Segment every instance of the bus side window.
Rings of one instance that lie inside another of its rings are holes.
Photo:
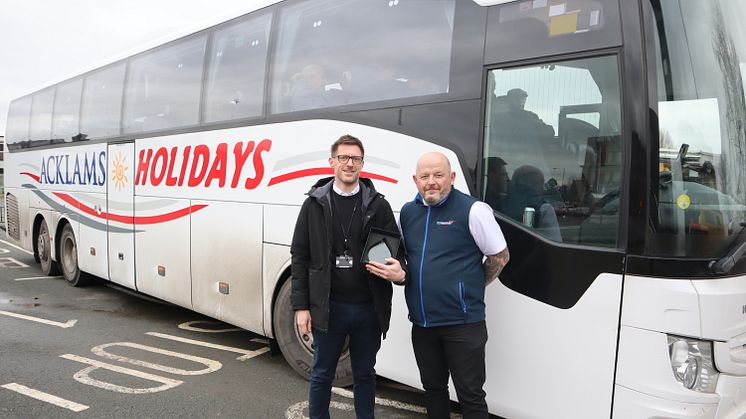
[[[206,35],[186,38],[173,45],[137,56],[131,60],[125,92],[123,127],[124,133],[145,132],[198,124],[203,64],[206,46]]]
[[[125,64],[121,63],[103,69],[87,75],[84,82],[80,122],[80,134],[76,136],[78,141],[88,139],[95,139],[119,135],[120,131],[121,111],[125,69]]]
[[[208,68],[203,118],[205,122],[221,121],[262,115],[268,42],[271,20],[271,14],[240,21],[229,26],[217,30],[213,36],[210,60]]]
[[[53,142],[71,142],[79,132],[79,115],[82,90],[82,78],[78,78],[74,80],[58,85],[54,105],[54,114],[52,124],[52,136]]]
[[[609,247],[616,247],[621,176],[622,149],[619,128],[619,86],[616,57],[598,57],[506,70],[497,69],[489,72],[487,113],[485,130],[483,199],[497,211],[552,241],[565,243]]]
[[[29,144],[29,126],[32,96],[30,95],[11,102],[7,121],[5,141],[8,146],[9,150],[13,150],[21,148],[27,148]]]
[[[32,145],[40,145],[49,144],[51,139],[52,114],[55,88],[50,88],[34,94],[32,100],[30,130],[30,139]]]
[[[277,45],[272,77],[272,113],[278,113],[445,93],[449,92],[455,0],[415,0],[396,2],[375,2],[368,0],[351,0],[343,2],[326,0],[307,0],[284,8],[280,17]],[[422,48],[430,44],[433,48]]]

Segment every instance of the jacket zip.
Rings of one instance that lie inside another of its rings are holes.
[[[421,265],[420,263],[419,274],[420,297],[422,313],[423,317],[423,327],[427,327],[427,320],[424,303],[423,275],[423,270],[425,258],[426,245],[427,243],[429,228],[429,221],[431,213],[431,208],[429,205],[427,208],[427,215],[426,220],[425,233],[422,250]]]
[[[374,213],[370,211],[372,205],[375,199],[378,195],[377,195],[370,199],[369,200],[367,206],[363,207],[365,208],[364,214],[364,218],[362,221],[362,228],[361,233],[365,231],[371,220],[374,215]],[[375,293],[372,286],[370,279],[368,275],[366,275],[367,279],[367,284],[373,298],[373,307],[377,318],[378,316],[378,309],[375,303]],[[365,244],[364,242],[360,242],[361,246],[364,248]],[[385,332],[383,335],[385,339]],[[365,205],[365,203],[360,204]]]
[[[325,195],[317,199],[318,203],[322,207],[322,211],[324,215],[325,229],[326,234],[327,238],[327,244],[328,254],[326,263],[329,263],[328,260],[331,255],[332,238],[330,234],[329,227],[331,224],[331,220],[332,214],[331,209],[331,205],[327,206],[327,202],[324,201],[324,199],[332,199]],[[322,330],[324,333],[328,332],[328,325],[330,314],[330,286],[325,297],[327,298],[326,311],[326,328]],[[328,269],[333,269],[330,265]],[[330,279],[331,282],[331,276]]]
[[[465,315],[467,314],[467,307],[465,297],[465,287],[463,282],[459,282],[459,294],[461,305],[462,310]]]

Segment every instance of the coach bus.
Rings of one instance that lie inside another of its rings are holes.
[[[8,240],[34,253],[46,275],[60,271],[70,286],[84,285],[93,275],[271,338],[294,369],[308,377],[313,337],[297,332],[289,303],[291,235],[303,196],[318,177],[331,175],[328,146],[347,132],[362,139],[367,149],[363,172],[397,209],[416,194],[412,179],[418,154],[435,150],[446,153],[456,174],[456,187],[490,204],[508,242],[512,259],[498,280],[487,288],[487,391],[490,413],[511,418],[646,417],[733,418],[746,416],[746,184],[746,3],[734,0],[265,0],[253,11],[64,80],[17,99],[10,105],[6,137],[5,197]],[[420,388],[402,288],[395,287],[392,327],[378,356],[378,374]],[[351,383],[348,355],[342,357],[337,375],[339,386]]]

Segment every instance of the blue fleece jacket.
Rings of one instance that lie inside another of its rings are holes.
[[[437,205],[428,206],[423,203],[420,195],[403,206],[400,215],[400,222],[407,254],[409,275],[405,291],[410,320],[415,324],[422,327],[442,326],[477,322],[485,319],[483,256],[469,230],[469,212],[476,199],[453,188],[448,196]]]

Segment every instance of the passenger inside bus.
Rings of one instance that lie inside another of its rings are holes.
[[[554,127],[543,122],[536,113],[524,109],[529,94],[521,88],[512,88],[503,96],[496,96],[491,111],[490,145],[495,148],[489,151],[489,155],[506,155],[518,157],[518,161],[535,167],[542,171],[548,169],[544,153],[547,148],[547,143],[554,139]]]
[[[328,78],[327,72],[323,66],[316,64],[310,64],[303,67],[301,71],[293,75],[290,87],[290,106],[293,111],[308,109],[321,108],[340,105],[345,103],[344,96],[344,90],[341,82],[331,82]]]
[[[539,142],[541,142],[553,139],[555,134],[554,129],[551,125],[545,123],[540,119],[536,113],[525,110],[525,106],[528,95],[527,92],[519,88],[513,88],[508,91],[506,95],[511,117],[516,118],[515,122],[523,132],[524,135],[535,136]]]
[[[562,242],[562,235],[560,231],[559,224],[554,208],[545,198],[545,188],[544,175],[538,168],[528,165],[522,165],[515,170],[511,179],[503,210],[505,214],[518,221],[522,221],[526,225],[546,237],[557,242]],[[528,211],[534,214],[528,218],[523,215]]]
[[[508,191],[510,180],[507,169],[507,164],[503,158],[495,156],[490,156],[485,159],[485,167],[484,172],[486,175],[486,185],[484,202],[491,206],[495,211],[503,211],[503,207]]]

